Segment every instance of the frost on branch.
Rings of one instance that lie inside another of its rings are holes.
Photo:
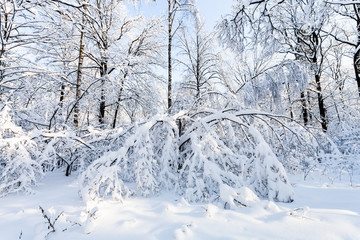
[[[6,105],[0,113],[0,198],[8,194],[16,192],[31,192],[31,187],[36,184],[38,177],[42,176],[43,172],[40,164],[36,161],[38,153],[36,145],[34,141],[19,127],[14,124],[10,114],[10,110]]]

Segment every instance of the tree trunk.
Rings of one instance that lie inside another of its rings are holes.
[[[358,93],[360,97],[360,61],[359,63],[360,59],[360,49],[355,53],[353,61],[355,73],[355,78],[357,83]]]
[[[3,21],[3,23],[0,22],[2,26],[0,34],[1,34],[1,44],[2,44],[0,52],[0,82],[2,82],[4,80],[5,70],[6,65],[4,60],[3,59],[5,56],[6,49],[6,45],[10,37],[8,29],[9,29],[10,25],[8,18],[9,18],[9,13],[3,12],[1,12],[1,17]],[[13,14],[15,15],[15,11]]]
[[[201,61],[200,56],[200,47],[199,30],[197,30],[196,43],[197,52],[196,55],[196,90],[197,92],[196,97],[197,99],[200,98],[200,89],[201,85],[200,70]]]
[[[308,110],[309,112],[308,105],[310,106],[310,104],[308,104],[305,91],[306,91],[306,88],[304,88],[300,93],[301,109],[303,120],[305,126],[308,124],[309,120],[309,115]],[[301,45],[301,41],[299,37],[297,37],[297,44],[300,45]],[[295,31],[295,35],[299,35],[301,31],[297,30],[299,31]],[[300,57],[301,56],[297,55],[295,56],[296,60],[300,59]]]
[[[308,90],[307,93],[307,103],[308,117],[309,121],[312,121],[313,119],[312,108],[311,99],[310,90]]]
[[[354,4],[354,9],[356,13],[357,31],[357,38],[356,51],[354,55],[353,62],[355,73],[355,77],[357,84],[359,97],[360,95],[360,14],[360,4]]]
[[[116,105],[116,107],[113,120],[112,127],[114,129],[116,127],[117,117],[120,107],[121,96],[119,93],[118,99]]]
[[[105,82],[107,74],[107,61],[102,61],[104,62],[101,62],[100,72],[101,84],[101,92],[99,110],[99,122],[100,124],[104,124],[105,114]]]
[[[305,93],[303,90],[300,94],[301,101],[302,107],[302,114],[305,127],[307,125],[309,121],[309,117],[307,105],[307,100],[305,94]]]
[[[318,103],[320,116],[321,124],[323,131],[326,132],[327,130],[327,125],[326,110],[324,104],[324,99],[322,94],[322,90],[320,80],[320,75],[316,73],[315,78],[318,99]]]
[[[83,16],[83,25],[81,31],[80,37],[80,41],[79,56],[77,73],[76,86],[75,98],[74,115],[74,123],[75,127],[78,127],[79,123],[79,101],[81,93],[80,86],[81,86],[82,74],[83,65],[84,55],[85,42],[84,41],[84,29],[85,19]]]
[[[117,117],[120,107],[121,98],[123,90],[124,82],[124,80],[127,74],[125,74],[124,78],[123,78],[121,83],[121,87],[119,91],[118,99],[116,104],[116,108],[115,110],[113,122],[112,127],[114,128],[116,127]]]
[[[321,66],[320,68],[318,61],[317,55],[318,51],[317,47],[319,46],[319,34],[314,31],[312,34],[312,43],[313,41],[315,47],[313,51],[312,63],[315,67],[314,71],[315,75],[315,79],[317,94],[319,111],[320,115],[320,119],[323,132],[327,132],[327,122],[326,111],[324,103],[324,100],[322,92],[321,84],[320,79],[321,81],[320,70]],[[320,63],[321,64],[321,60]]]
[[[63,106],[63,102],[65,98],[65,85],[63,84],[61,85],[61,89],[59,103],[60,108],[64,107]]]
[[[290,92],[291,94],[290,89],[290,84],[288,83],[287,82],[286,87],[288,95],[289,106],[290,116],[291,120],[294,120],[294,115],[293,110],[291,97]]]
[[[168,0],[169,9],[168,12],[168,108],[169,112],[172,105],[172,55],[171,57],[172,49],[172,25],[173,21],[172,14],[172,0]]]

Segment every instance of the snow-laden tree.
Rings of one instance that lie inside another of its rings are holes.
[[[105,152],[109,150],[106,146],[105,139],[97,137],[96,133],[89,134],[80,138],[74,130],[70,129],[63,129],[65,130],[54,132],[44,130],[38,133],[36,139],[38,147],[41,153],[38,157],[44,169],[44,171],[49,172],[59,169],[64,169],[65,176],[70,176],[73,171],[81,172],[84,169],[95,159]],[[102,149],[98,146],[104,147]]]
[[[182,154],[180,171],[181,177],[185,180],[180,182],[180,189],[183,190],[186,197],[191,200],[202,200],[210,201],[219,197],[222,188],[226,185],[226,188],[232,188],[235,192],[244,186],[252,188],[258,195],[277,201],[281,201],[288,202],[293,200],[292,189],[284,169],[282,165],[262,136],[253,126],[249,125],[246,119],[248,115],[252,116],[263,115],[259,112],[235,111],[229,110],[228,111],[212,112],[208,112],[201,118],[195,121],[187,130],[182,137],[180,150]]]
[[[248,44],[252,45],[258,43],[262,43],[264,47],[268,44],[273,44],[274,35],[273,35],[275,28],[273,24],[272,14],[278,10],[278,7],[286,1],[282,0],[246,0],[244,1],[237,1],[233,6],[232,13],[224,18],[217,27],[219,31],[219,38],[227,45],[240,52],[245,49]]]
[[[95,99],[98,103],[98,122],[102,125],[109,122],[114,128],[119,120],[133,121],[139,115],[146,115],[159,105],[157,104],[158,97],[153,92],[159,78],[153,69],[161,65],[162,60],[160,56],[162,48],[157,33],[162,31],[161,20],[153,18],[148,20],[140,16],[133,16],[127,13],[126,5],[121,2],[113,1],[96,1],[85,9],[84,14],[86,19],[86,23],[84,27],[85,38],[88,47],[84,54],[89,61],[86,65],[84,62],[84,68],[90,68],[93,75],[83,80],[83,85],[91,86],[88,90],[86,87],[82,92],[88,91],[88,93],[93,99],[87,97],[85,101],[91,101]],[[94,112],[94,109],[89,109],[90,112]]]
[[[286,202],[292,202],[292,188],[287,178],[286,172],[282,165],[278,161],[276,156],[273,152],[270,147],[265,141],[261,134],[254,127],[250,126],[249,132],[254,139],[256,145],[254,153],[255,161],[255,173],[256,177],[250,177],[250,181],[255,185],[255,190],[262,195],[274,200]]]
[[[178,135],[177,117],[185,118],[185,116],[165,117],[157,117],[139,125],[134,125],[132,129],[126,131],[126,139],[121,147],[117,150],[108,152],[98,159],[91,163],[81,178],[83,198],[87,200],[102,198],[110,196],[120,200],[132,194],[137,194],[148,196],[172,189],[190,201],[215,201],[229,198],[241,205],[240,196],[243,187],[247,187],[253,190],[259,196],[277,201],[289,202],[293,200],[292,189],[283,167],[269,146],[258,131],[248,123],[248,115],[262,115],[258,112],[252,112],[228,110],[218,112],[208,111],[186,119],[191,123],[187,124],[182,136]]]
[[[42,124],[55,131],[63,129],[67,118],[68,110],[73,103],[75,97],[72,90],[75,86],[76,70],[76,64],[78,48],[78,30],[79,26],[76,22],[76,11],[70,7],[66,6],[54,1],[55,2],[45,2],[37,8],[39,18],[43,20],[36,24],[37,28],[42,29],[41,36],[38,41],[35,48],[30,49],[30,53],[35,60],[37,67],[41,73],[37,76],[32,76],[31,84],[27,85],[26,97],[23,104],[26,106],[23,111],[25,121],[31,121],[38,127],[42,127]]]
[[[327,32],[329,23],[329,9],[328,4],[324,1],[315,1],[311,0],[303,1],[287,1],[265,0],[263,1],[240,1],[234,6],[233,13],[225,19],[219,24],[220,34],[220,39],[228,46],[238,49],[240,53],[249,48],[254,51],[257,49],[267,49],[262,56],[266,59],[269,56],[275,56],[271,58],[283,59],[277,63],[285,67],[290,62],[295,62],[300,63],[308,68],[307,75],[312,74],[311,80],[306,88],[301,88],[295,98],[290,84],[282,79],[278,76],[275,80],[279,83],[283,82],[288,98],[290,116],[296,120],[300,118],[294,115],[293,103],[299,99],[301,102],[302,116],[305,124],[309,123],[310,109],[311,103],[307,102],[314,97],[312,92],[316,92],[317,106],[317,110],[313,114],[318,112],[319,117],[316,118],[321,125],[323,131],[327,131],[329,118],[326,113],[327,111],[325,103],[326,97],[324,87],[325,84],[322,76],[326,69],[326,56],[332,45]],[[274,61],[271,59],[272,64],[266,69],[268,70],[275,66]],[[295,79],[295,81],[301,81],[301,79]]]
[[[38,9],[39,15],[44,21],[37,23],[36,27],[42,30],[42,36],[35,49],[30,51],[37,64],[37,69],[41,68],[41,75],[32,77],[21,90],[23,95],[15,104],[26,106],[26,110],[22,109],[23,118],[29,125],[41,128],[45,126],[50,129],[61,130],[66,125],[82,128],[99,123],[99,117],[106,113],[105,121],[114,127],[123,123],[134,121],[139,117],[147,117],[158,110],[160,103],[160,95],[154,94],[161,77],[155,71],[163,64],[161,36],[157,33],[162,32],[162,21],[156,18],[146,19],[128,12],[123,1],[89,2],[72,2],[52,1],[43,3]],[[95,100],[98,104],[94,105]]]
[[[233,12],[225,17],[217,27],[218,29],[220,43],[227,47],[229,52],[227,55],[231,55],[230,61],[228,60],[230,67],[225,65],[226,75],[222,69],[222,81],[225,86],[233,96],[235,95],[240,103],[248,108],[258,109],[269,112],[276,112],[285,115],[294,116],[292,105],[293,99],[281,100],[287,95],[293,97],[285,85],[287,80],[282,75],[282,67],[286,64],[287,56],[286,54],[279,53],[281,46],[277,40],[278,35],[270,19],[279,6],[283,3],[279,1],[269,1],[239,1],[233,7]]]
[[[182,181],[178,183],[179,187],[186,198],[191,201],[213,201],[218,198],[221,188],[225,185],[232,188],[239,188],[244,185],[242,176],[243,170],[244,156],[239,156],[226,146],[215,132],[213,127],[209,126],[207,122],[200,120],[191,125],[191,128],[182,136],[181,153],[180,173]]]
[[[314,87],[316,90],[320,121],[323,131],[327,131],[328,127],[328,118],[326,112],[327,112],[324,99],[325,99],[323,88],[324,84],[321,77],[325,67],[324,65],[326,53],[330,49],[331,45],[326,41],[329,35],[324,33],[324,31],[328,22],[329,9],[324,1],[317,1],[310,0],[306,1],[295,1],[292,3],[284,3],[279,8],[282,14],[276,17],[279,19],[279,29],[281,33],[281,40],[285,46],[289,47],[287,51],[295,55],[296,59],[304,62],[309,65],[314,79]],[[304,98],[302,101],[305,102]]]
[[[335,31],[331,33],[332,37],[337,41],[338,41],[342,44],[346,45],[352,49],[352,59],[355,77],[356,83],[357,83],[358,93],[360,95],[360,40],[359,33],[360,35],[360,3],[357,1],[352,1],[344,0],[336,1],[332,0],[328,2],[331,6],[336,14],[334,19],[338,19],[338,15],[346,19],[345,21],[337,20],[333,20]]]
[[[18,192],[32,192],[32,188],[37,182],[38,178],[43,175],[43,170],[41,164],[38,160],[39,152],[36,143],[28,133],[24,132],[22,128],[16,125],[13,120],[11,110],[9,107],[5,106],[0,112],[0,198],[8,194]]]
[[[35,7],[38,3],[34,1],[5,0],[0,2],[1,19],[0,26],[0,38],[1,42],[0,57],[0,93],[1,101],[7,101],[3,94],[8,92],[12,92],[20,87],[23,79],[26,75],[26,72],[36,73],[36,70],[31,71],[28,67],[31,63],[28,58],[25,57],[26,47],[35,42],[39,33],[38,29],[34,26],[34,22],[38,21]]]
[[[132,123],[136,117],[147,117],[156,112],[160,107],[161,99],[162,95],[158,94],[162,77],[157,73],[158,69],[164,65],[163,56],[163,47],[160,34],[163,30],[161,19],[152,18],[148,20],[141,18],[138,21],[133,23],[134,30],[128,37],[127,42],[123,45],[124,51],[124,55],[118,63],[119,72],[117,78],[119,79],[117,93],[115,93],[114,106],[114,112],[112,122],[113,129],[121,120],[130,119]]]
[[[178,156],[177,151],[177,132],[176,125],[171,118],[155,118],[138,126],[134,126],[123,134],[128,137],[124,141],[124,145],[117,150],[105,153],[102,157],[94,161],[81,176],[81,180],[83,188],[83,197],[86,199],[94,199],[98,197],[102,198],[108,196],[121,200],[123,196],[133,193],[137,193],[146,196],[157,194],[160,190],[171,189],[178,180],[176,172],[178,167],[177,160]],[[126,187],[130,183],[135,184],[135,188]]]

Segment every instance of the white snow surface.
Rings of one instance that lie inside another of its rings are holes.
[[[63,172],[48,173],[31,196],[20,193],[12,194],[0,199],[0,239],[5,240],[20,239],[24,240],[61,239],[91,240],[146,239],[207,239],[307,239],[359,239],[360,233],[360,188],[358,184],[352,187],[348,184],[342,183],[329,184],[319,181],[303,181],[293,176],[289,178],[294,186],[295,198],[294,203],[279,203],[266,200],[262,200],[250,195],[246,189],[242,189],[240,195],[243,201],[248,201],[249,207],[232,206],[225,210],[223,205],[215,203],[190,204],[180,197],[171,193],[149,198],[141,197],[125,199],[122,203],[110,200],[84,203],[80,198],[78,182],[75,176],[65,177]],[[50,232],[49,225],[40,210],[39,205],[44,209],[51,222],[58,218],[54,225],[55,232]]]

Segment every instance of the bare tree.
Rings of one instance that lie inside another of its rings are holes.
[[[190,79],[184,83],[184,87],[193,91],[195,91],[195,98],[200,99],[205,90],[210,88],[210,81],[219,77],[217,69],[217,62],[218,60],[213,48],[214,46],[214,34],[206,34],[202,24],[196,22],[195,31],[195,36],[187,35],[184,28],[182,30],[180,40],[180,54],[186,58],[183,61],[181,58],[177,60],[185,69]]]

